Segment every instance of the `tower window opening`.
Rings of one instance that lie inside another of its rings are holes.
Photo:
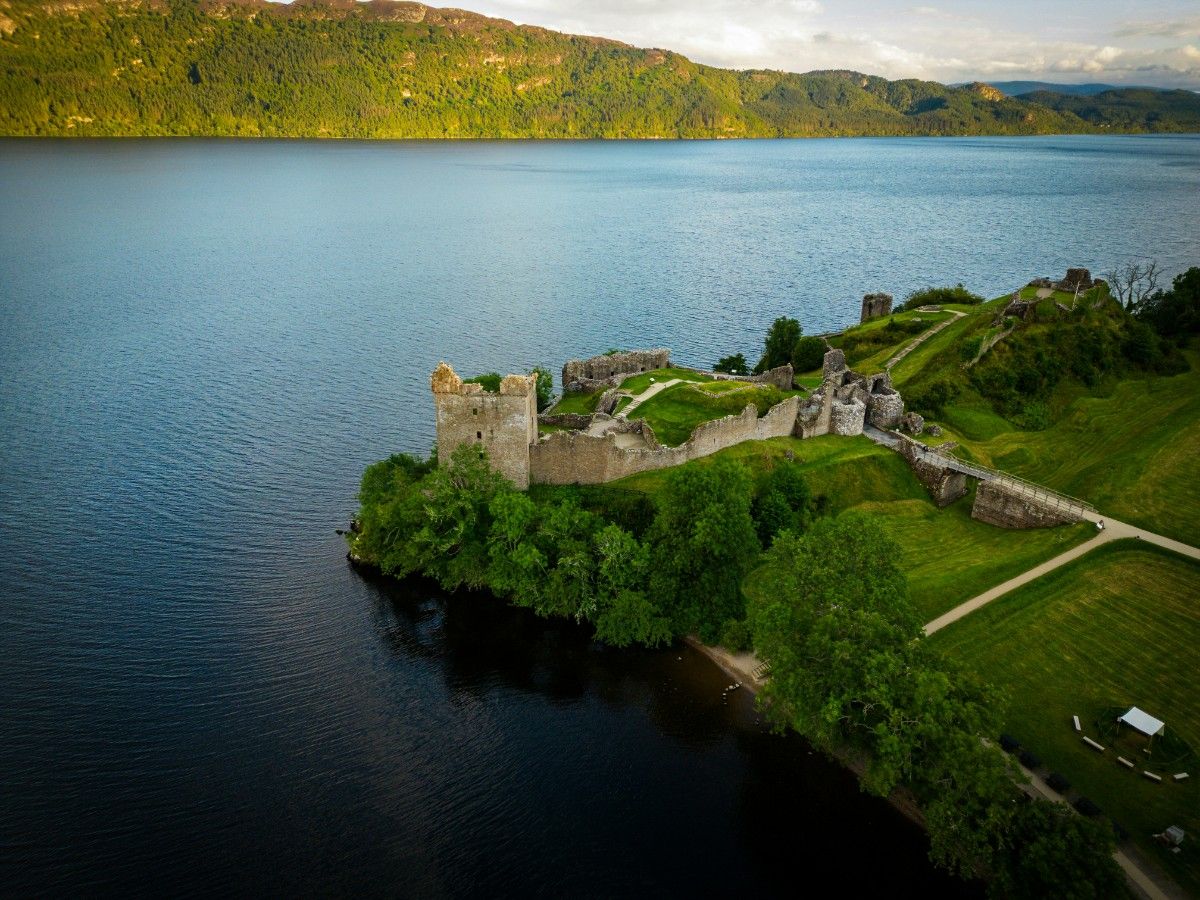
[[[482,440],[482,433],[481,431],[477,431],[477,438],[478,440]]]

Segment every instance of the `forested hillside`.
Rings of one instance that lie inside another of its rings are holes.
[[[288,6],[252,0],[0,0],[0,133],[11,135],[206,135],[370,137],[711,137],[950,134],[1021,134],[1128,130],[1181,130],[1159,107],[1139,118],[1137,102],[1122,106],[1113,122],[1061,102],[1009,98],[983,84],[955,88],[916,80],[892,81],[851,72],[742,72],[702,66],[670,51],[638,49],[603,39],[566,35],[463,12],[389,0],[301,0]]]

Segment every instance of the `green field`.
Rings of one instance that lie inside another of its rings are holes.
[[[1089,797],[1128,832],[1147,857],[1160,863],[1192,891],[1200,890],[1200,815],[1200,700],[1195,677],[1200,670],[1200,619],[1196,604],[1200,591],[1200,565],[1150,545],[1131,540],[1111,543],[1000,599],[932,636],[933,644],[1009,692],[1011,703],[1007,729],[1051,769],[1063,773],[1079,794]],[[1115,711],[1135,704],[1166,722],[1167,740],[1150,756],[1144,755],[1145,740],[1127,731],[1118,739],[1114,733]],[[1190,771],[1189,781],[1156,784],[1116,763],[1118,753],[1159,774]],[[1175,823],[1190,835],[1179,855],[1167,854],[1148,837]],[[1078,714],[1088,733],[1110,748],[1102,755],[1082,745],[1070,722]]]
[[[970,518],[970,496],[944,509],[939,509],[927,499],[862,503],[854,509],[875,515],[889,534],[902,548],[901,567],[908,577],[911,599],[925,621],[929,622],[963,602],[1095,536],[1095,528],[1089,523],[1050,529],[1014,530],[997,528]]]
[[[594,412],[602,392],[564,392],[561,398],[546,413],[551,414],[566,414],[570,413],[588,415]]]
[[[823,494],[830,498],[832,512],[861,511],[875,518],[901,547],[900,567],[908,575],[912,600],[925,621],[930,621],[960,603],[1078,544],[1095,533],[1089,525],[1023,531],[1001,529],[970,519],[970,496],[939,511],[900,456],[864,438],[826,436],[812,439],[781,438],[742,444],[686,465],[703,466],[718,458],[739,458],[758,473],[782,462],[786,452],[791,451],[804,473],[814,495]],[[654,493],[668,473],[661,470],[639,474],[613,483],[615,487]],[[771,580],[768,572],[759,571],[748,578],[746,589],[750,593],[758,583],[769,589]]]
[[[637,396],[642,393],[654,383],[676,379],[687,382],[694,382],[698,383],[712,381],[712,376],[686,369],[676,368],[662,368],[635,375],[625,379],[620,385],[620,389]]]
[[[634,418],[643,418],[653,428],[655,435],[663,445],[677,446],[686,442],[697,426],[707,421],[742,412],[751,402],[757,406],[760,416],[785,397],[785,393],[772,386],[759,385],[745,386],[744,389],[716,394],[685,383],[672,386],[653,396],[634,410]]]

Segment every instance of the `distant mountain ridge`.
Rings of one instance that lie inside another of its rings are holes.
[[[977,83],[956,87],[910,79],[894,81],[850,71],[795,73],[764,70],[736,71],[701,65],[668,50],[637,48],[603,38],[569,35],[458,10],[390,0],[298,0],[290,5],[254,0],[0,0],[0,135],[169,135],[398,138],[672,138],[1089,133],[1111,131],[1200,131],[1200,96],[1186,92],[1106,91],[1087,98],[1043,91],[1014,99],[997,86]]]
[[[1076,84],[1066,84],[1038,81],[989,81],[990,85],[1010,97],[1019,97],[1026,94],[1038,91],[1042,91],[1073,95],[1090,96],[1105,92],[1124,89],[1120,86],[1098,83]],[[1155,88],[1139,86],[1131,86],[1135,89],[1155,90]]]

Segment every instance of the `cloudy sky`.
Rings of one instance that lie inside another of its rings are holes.
[[[973,80],[1043,80],[1063,83],[1100,82],[1200,89],[1200,0],[986,0],[920,5],[902,0],[435,0],[431,6],[455,5],[490,15],[569,32],[607,36],[638,46],[674,49],[697,61],[721,66],[805,71],[826,68],[848,68],[892,78],[915,77],[946,82]]]

